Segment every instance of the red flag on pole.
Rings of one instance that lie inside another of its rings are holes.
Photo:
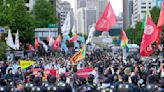
[[[157,36],[156,42],[156,46],[157,48],[160,43],[162,35],[162,27],[157,27],[157,33],[158,31]]]
[[[152,43],[156,41],[158,31],[157,33],[157,29],[155,25],[149,15],[147,18],[146,25],[142,39],[142,41],[140,49],[140,55],[143,56],[148,56],[153,53],[152,44]]]
[[[39,42],[37,38],[35,38],[35,49],[38,49],[39,46]]]
[[[100,18],[97,22],[96,25],[96,29],[100,31],[109,31],[109,30],[117,21],[116,17],[113,10],[111,5],[110,2],[109,2],[106,8]]]
[[[72,37],[69,41],[71,43],[78,40],[78,35],[76,33],[76,35]]]
[[[54,42],[52,46],[54,49],[58,49],[60,41],[61,41],[61,36],[59,34],[58,36]]]
[[[160,43],[162,34],[162,26],[164,26],[164,20],[163,22],[164,18],[164,3],[163,1],[161,12],[160,10],[160,15],[158,21],[158,23],[157,28],[158,26],[157,31],[158,33],[156,43],[157,48]]]
[[[163,22],[164,18],[164,3],[163,1],[161,12],[160,10],[160,15],[158,20],[158,24],[157,27],[161,27],[164,26],[164,20]]]

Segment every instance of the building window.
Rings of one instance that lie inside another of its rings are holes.
[[[147,3],[144,2],[140,4],[144,5]]]
[[[149,6],[149,10],[151,7],[152,6]]]
[[[147,7],[145,6],[141,6],[142,9],[145,9]]]
[[[141,13],[146,13],[146,11],[141,11]]]
[[[152,2],[149,2],[149,6],[151,3]]]

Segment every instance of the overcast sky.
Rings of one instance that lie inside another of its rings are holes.
[[[121,12],[123,11],[123,3],[122,5],[123,1],[124,0],[110,0],[112,6],[116,15],[117,15]],[[67,1],[71,3],[71,7],[74,8],[74,0],[61,0],[63,1]]]

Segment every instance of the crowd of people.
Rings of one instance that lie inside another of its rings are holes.
[[[144,60],[134,57],[130,57],[125,60],[122,58],[113,57],[108,50],[101,50],[97,49],[86,54],[86,59],[79,61],[77,65],[71,65],[70,57],[64,56],[66,55],[55,57],[56,58],[50,57],[46,57],[38,59],[37,63],[23,70],[22,71],[18,61],[9,62],[5,61],[1,62],[0,67],[0,92],[164,92],[164,58],[148,58]],[[78,75],[77,71],[86,68],[90,68],[94,70],[88,74],[87,78]],[[48,68],[53,70],[59,69],[58,77],[56,71],[51,71],[49,75],[44,74],[44,70]],[[32,70],[35,68],[40,69],[35,75]],[[66,76],[65,72],[69,72]]]

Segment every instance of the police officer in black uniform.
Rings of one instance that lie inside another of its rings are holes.
[[[32,87],[30,92],[43,92],[42,83],[42,78],[40,77],[35,77],[34,82],[34,86]]]
[[[149,75],[147,79],[147,83],[145,87],[143,88],[143,92],[154,92],[158,90],[158,86],[155,84],[155,79],[154,81],[155,77],[154,75]]]
[[[160,84],[158,90],[155,92],[164,92],[164,80],[160,80]]]
[[[129,78],[128,75],[124,74],[122,77],[123,82],[118,85],[117,91],[120,92],[136,92],[135,87],[134,89],[133,85],[131,85],[128,81]]]
[[[72,90],[71,86],[67,83],[66,82],[66,78],[65,74],[61,74],[60,76],[60,80],[57,84],[58,90],[59,88],[58,92],[72,92]]]
[[[79,84],[78,91],[81,92],[90,92],[91,91],[91,87],[88,86],[87,83],[86,79],[84,77],[80,77],[79,80]]]
[[[34,82],[33,84],[35,77],[35,75],[30,75],[29,82],[25,84],[25,91],[28,92],[29,92],[34,85]]]
[[[88,77],[88,84],[87,84],[91,89],[91,91],[89,92],[95,92],[97,89],[97,84],[93,83],[94,77],[93,73],[92,75],[91,73]]]
[[[136,92],[140,92],[141,90],[139,86],[138,85],[138,80],[139,80],[137,75],[135,75],[131,77],[132,84],[130,84],[134,87],[135,91]]]
[[[58,92],[59,91],[56,85],[56,77],[55,76],[51,76],[50,79],[50,83],[46,88],[46,92]]]
[[[0,92],[8,92],[5,81],[3,81],[5,80],[1,78],[0,81]]]
[[[116,90],[113,84],[114,78],[115,77],[111,74],[109,74],[108,77],[104,77],[102,85],[97,88],[98,92],[109,92],[107,91],[111,92],[109,91],[116,92]]]

